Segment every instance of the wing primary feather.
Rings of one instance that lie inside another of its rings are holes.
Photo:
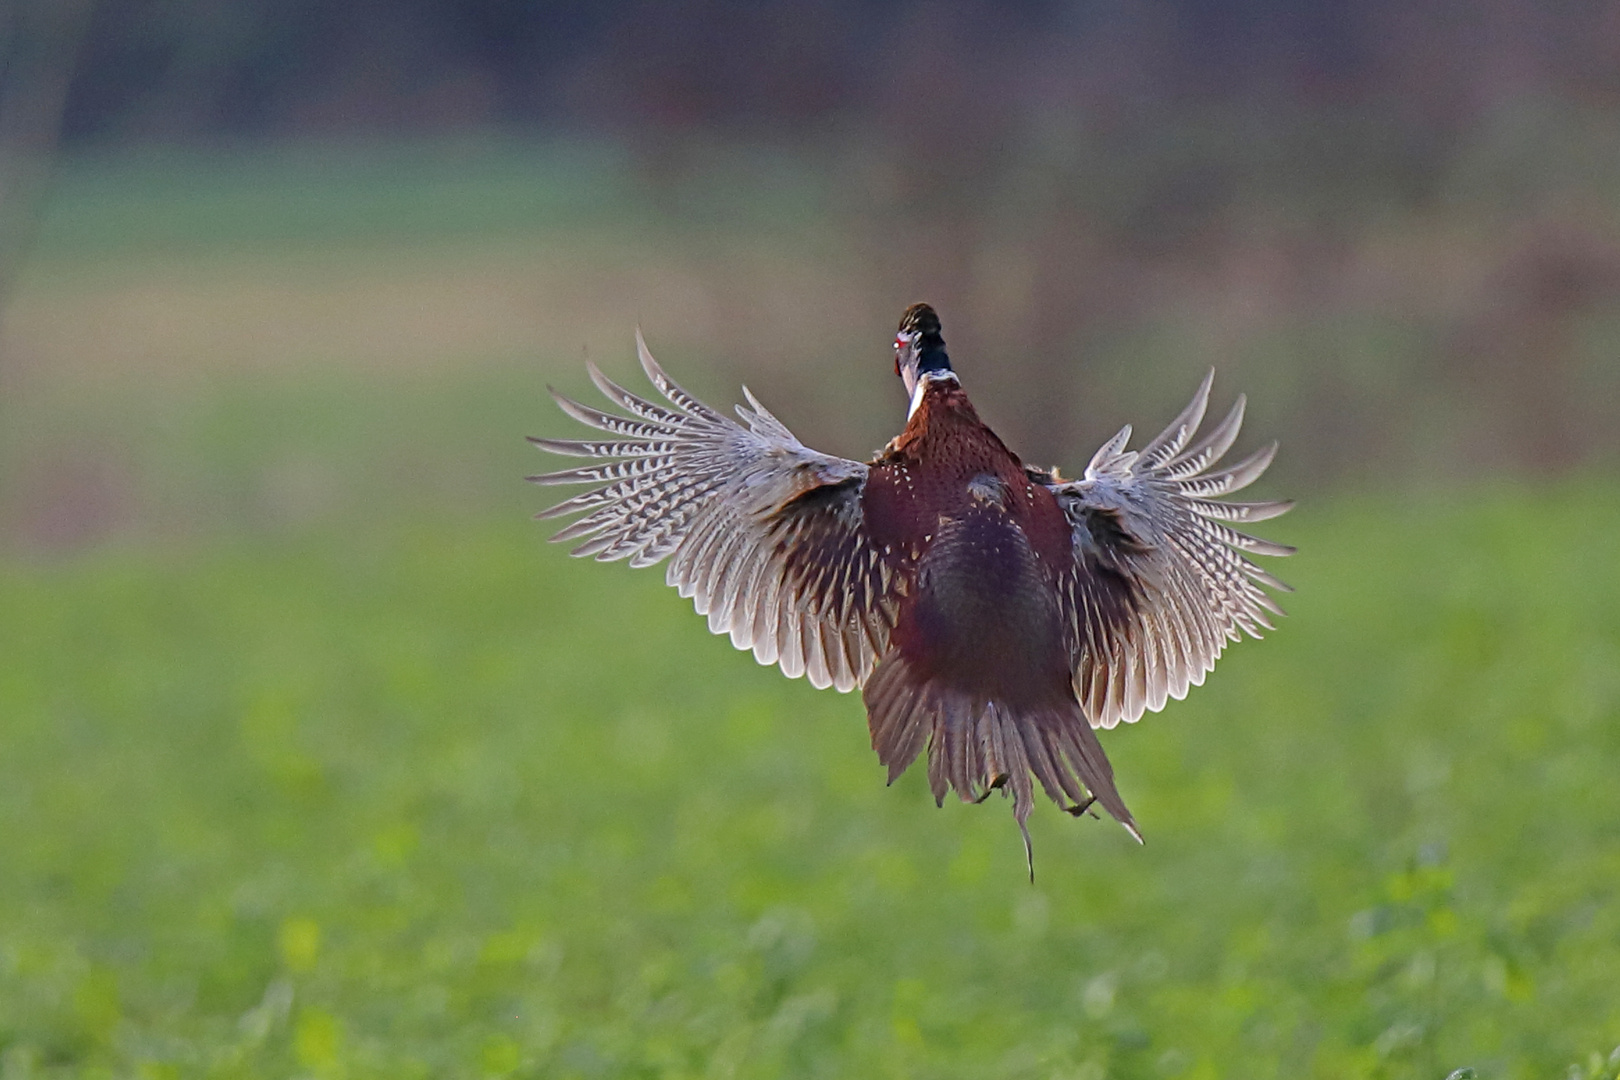
[[[1098,449],[1089,463],[1086,471],[1088,476],[1097,471],[1107,468],[1116,458],[1120,457],[1132,434],[1132,425],[1126,424],[1110,439]]]
[[[687,417],[682,413],[674,411],[634,394],[607,377],[594,362],[587,362],[587,372],[593,383],[605,396],[628,411],[650,421],[678,426]]]
[[[1150,466],[1157,466],[1173,459],[1193,435],[1201,423],[1206,409],[1215,371],[1210,368],[1188,405],[1157,437],[1139,451],[1140,459]]]
[[[638,327],[636,335],[638,356],[642,366],[650,381],[670,402],[689,414],[713,422],[726,423],[725,418],[674,382],[652,356]]]
[[[1294,507],[1293,501],[1277,501],[1250,503],[1238,503],[1204,499],[1196,497],[1187,497],[1188,506],[1203,516],[1221,521],[1259,522],[1280,516]]]
[[[627,440],[604,442],[548,439],[528,435],[527,441],[544,451],[564,456],[585,457],[631,457],[673,453],[676,444],[668,440]]]
[[[1279,445],[1273,441],[1236,464],[1220,472],[1207,474],[1198,478],[1200,482],[1198,494],[1226,494],[1240,490],[1250,485],[1264,473],[1274,458]]]
[[[677,431],[671,424],[649,422],[622,417],[585,406],[553,390],[551,394],[561,410],[574,419],[596,429],[632,438],[645,439],[667,438]]]
[[[1235,441],[1241,429],[1246,409],[1246,396],[1240,393],[1226,416],[1201,439],[1184,452],[1167,463],[1167,473],[1172,476],[1191,475],[1201,471],[1220,459],[1230,448]]]

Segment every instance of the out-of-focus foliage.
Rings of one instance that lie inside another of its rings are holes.
[[[89,19],[90,0],[65,0],[43,3],[15,0],[0,6],[0,309],[9,298],[14,276],[29,245],[39,198],[60,133],[77,63],[79,43]]]
[[[79,457],[103,485],[150,469],[143,446],[171,429],[147,420],[242,376],[296,383],[302,370],[343,371],[358,384],[401,381],[576,380],[585,354],[611,368],[630,363],[629,335],[638,322],[663,357],[712,398],[731,398],[746,380],[808,440],[859,457],[892,436],[897,401],[885,347],[903,304],[925,297],[941,307],[953,354],[989,418],[1030,461],[1078,466],[1123,421],[1149,425],[1174,413],[1209,365],[1219,368],[1217,394],[1248,390],[1254,424],[1288,446],[1276,468],[1283,481],[1428,482],[1507,469],[1542,474],[1615,459],[1620,445],[1611,402],[1620,399],[1620,312],[1605,208],[1588,221],[1556,209],[1521,221],[1461,193],[1426,210],[1340,208],[1334,218],[1261,200],[1220,212],[1220,223],[1142,254],[1139,237],[1107,231],[1145,198],[1131,183],[1195,127],[1109,142],[1076,142],[1065,152],[1089,178],[1068,186],[1054,170],[1025,172],[986,204],[984,229],[945,219],[901,235],[907,203],[857,183],[863,160],[729,147],[673,186],[646,182],[627,150],[600,143],[472,139],[346,147],[295,146],[92,155],[64,160],[11,306],[0,320],[0,444],[15,451],[0,466],[0,521]],[[1614,139],[1600,116],[1553,110],[1514,129],[1545,141],[1548,174],[1579,175],[1580,147]],[[54,412],[29,405],[50,398],[70,403],[76,422],[39,428]],[[164,484],[189,466],[170,459],[155,479]],[[113,418],[138,401],[142,417]]]
[[[1273,385],[1299,449],[1293,461],[1314,478],[1557,472],[1620,456],[1610,403],[1620,390],[1620,28],[1611,4],[1309,3],[1297,0],[917,4],[818,0],[762,5],[720,1],[515,4],[491,0],[287,4],[256,0],[103,0],[81,33],[64,102],[66,146],[78,150],[320,139],[330,143],[499,131],[519,139],[569,139],[605,150],[650,208],[643,250],[672,225],[688,234],[682,256],[711,310],[702,343],[730,364],[768,365],[797,347],[759,343],[791,335],[848,355],[836,312],[894,311],[922,297],[945,309],[953,346],[995,360],[994,387],[1014,413],[1002,426],[1040,458],[1057,458],[1096,432],[1075,429],[1068,403],[1084,393],[1104,411],[1134,411],[1208,362]],[[793,213],[747,258],[722,237],[737,204],[788,203],[814,190],[814,226]],[[826,316],[815,283],[789,288],[780,262],[804,261],[808,249],[816,280],[849,283]],[[788,298],[762,313],[751,290],[774,278]],[[451,153],[476,198],[480,162]]]
[[[1291,617],[1267,643],[1239,646],[1189,701],[1107,738],[1147,846],[1103,822],[1036,813],[1037,884],[1030,886],[1006,804],[934,809],[918,774],[887,789],[868,750],[859,701],[788,682],[714,639],[655,575],[568,561],[527,523],[387,512],[278,544],[226,540],[7,565],[0,577],[0,1056],[9,1075],[454,1076],[735,1076],[1434,1077],[1466,1065],[1482,1077],[1555,1077],[1620,1043],[1616,760],[1620,760],[1620,588],[1608,540],[1620,526],[1620,493],[1610,484],[1307,506],[1284,532],[1300,544]]]
[[[1426,143],[1443,139],[1501,102],[1532,93],[1614,106],[1620,99],[1620,56],[1612,8],[1597,0],[1571,0],[1553,7],[1520,0],[1477,6],[1391,0],[1238,0],[1217,6],[1192,0],[1030,0],[1012,4],[978,0],[795,0],[763,5],[724,0],[562,0],[527,5],[499,0],[359,0],[343,5],[262,0],[100,0],[88,31],[67,120],[70,139],[131,140],[302,133],[375,134],[380,128],[438,129],[513,123],[550,130],[604,128],[669,140],[708,132],[749,139],[814,137],[832,127],[875,123],[910,137],[937,164],[978,165],[1010,128],[1037,117],[1091,112],[1116,121],[1145,106],[1184,106],[1198,100],[1245,102],[1266,111],[1337,104],[1360,105],[1368,120],[1355,134],[1362,145],[1406,143],[1387,157],[1420,160]],[[49,9],[44,0],[15,0],[14,10]],[[1409,172],[1391,179],[1422,182]]]

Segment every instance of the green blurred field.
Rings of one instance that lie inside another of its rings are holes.
[[[266,545],[228,541],[179,552],[114,552],[6,569],[0,611],[0,830],[0,1044],[12,1075],[1054,1076],[1436,1076],[1465,1064],[1490,1077],[1551,1076],[1618,1041],[1620,956],[1619,581],[1608,540],[1620,526],[1614,490],[1570,487],[1549,498],[1515,490],[1429,510],[1420,500],[1308,506],[1286,532],[1301,545],[1292,615],[1272,641],[1239,647],[1190,701],[1106,740],[1149,841],[1140,849],[1113,825],[1036,814],[1037,885],[1025,881],[1016,830],[1001,803],[935,810],[918,775],[885,790],[855,700],[788,682],[713,638],[652,575],[567,561],[521,520],[427,520]]]
[[[934,807],[919,774],[885,789],[857,700],[787,681],[710,635],[656,573],[568,560],[526,516],[553,493],[522,487],[522,431],[561,431],[542,383],[581,384],[566,348],[524,369],[487,344],[493,359],[398,371],[322,366],[198,373],[116,374],[109,394],[80,372],[23,371],[31,406],[3,416],[11,541],[0,555],[0,1077],[597,1077],[1432,1078],[1469,1066],[1482,1078],[1613,1077],[1620,1021],[1620,488],[1609,478],[1371,496],[1290,491],[1303,505],[1267,532],[1303,549],[1280,573],[1299,588],[1276,635],[1236,647],[1190,700],[1104,738],[1148,843],[1139,848],[1116,826],[1039,808],[1032,822],[1039,880],[1031,887],[1007,804]],[[48,251],[20,308],[25,324],[105,268],[157,260],[150,237],[113,252],[70,236]],[[778,410],[798,428],[814,427],[815,398]]]

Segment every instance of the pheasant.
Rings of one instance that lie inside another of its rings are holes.
[[[588,365],[595,386],[628,416],[596,410],[552,391],[563,412],[606,436],[582,441],[530,438],[543,451],[604,461],[530,478],[537,483],[591,485],[536,516],[583,514],[551,539],[581,542],[572,554],[648,566],[667,560],[666,580],[738,648],[818,688],[862,689],[873,747],[892,784],[926,748],[928,781],[938,806],[952,789],[965,802],[1008,793],[1034,877],[1028,830],[1036,780],[1046,795],[1076,817],[1098,803],[1141,842],[1095,730],[1134,721],[1201,684],[1228,642],[1260,635],[1282,611],[1264,588],[1289,589],[1248,557],[1294,551],[1231,527],[1282,515],[1292,503],[1220,501],[1258,479],[1275,456],[1275,442],[1220,472],[1207,471],[1232,447],[1243,420],[1245,398],[1197,442],[1214,370],[1169,427],[1139,450],[1128,450],[1129,425],[1098,449],[1079,480],[1024,465],[978,416],[950,363],[936,311],[917,303],[904,312],[894,343],[894,367],[911,401],[904,431],[866,464],[809,450],[745,388],[738,424],[672,382],[636,333],[640,364],[663,401],[638,397]]]

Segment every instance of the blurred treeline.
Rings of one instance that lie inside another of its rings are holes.
[[[1264,405],[1266,429],[1284,437],[1295,474],[1362,480],[1386,471],[1445,476],[1500,469],[1537,473],[1614,460],[1620,437],[1620,4],[1605,1],[1087,0],[1069,3],[678,0],[520,4],[511,0],[8,0],[6,89],[12,130],[67,151],[317,138],[334,141],[486,131],[613,143],[652,200],[679,217],[744,154],[767,155],[824,195],[814,244],[836,235],[840,278],[859,283],[867,306],[824,334],[849,362],[850,327],[923,296],[945,309],[952,347],[996,362],[981,379],[1015,417],[1010,434],[1035,457],[1073,452],[1080,399],[1089,416],[1154,418],[1211,363]],[[799,343],[770,356],[801,355],[830,318],[737,301],[722,305],[714,347],[739,358],[780,336]],[[747,289],[719,265],[710,268],[720,294]],[[772,242],[799,244],[790,227]]]

